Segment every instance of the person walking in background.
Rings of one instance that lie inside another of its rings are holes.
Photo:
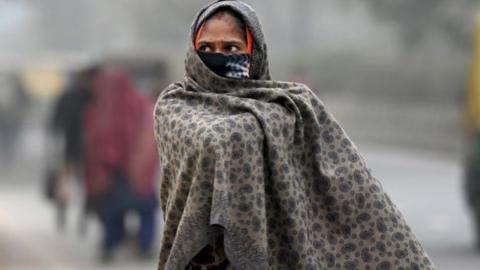
[[[95,66],[91,66],[81,71],[74,75],[73,81],[69,88],[59,97],[55,105],[50,124],[50,129],[59,136],[63,137],[64,145],[63,150],[63,158],[65,170],[80,172],[82,167],[83,159],[83,143],[82,132],[83,116],[85,109],[92,98],[93,79],[99,69]]]
[[[85,143],[84,159],[85,163],[85,185],[87,196],[92,208],[97,212],[103,226],[104,236],[102,243],[102,259],[110,262],[116,249],[125,237],[125,214],[131,210],[139,215],[140,223],[138,234],[138,240],[139,256],[150,257],[156,228],[155,214],[157,206],[157,196],[154,179],[158,168],[158,161],[153,134],[152,118],[153,104],[150,100],[139,93],[126,73],[117,68],[107,67],[95,77],[93,90],[94,98],[85,110],[83,135]]]
[[[465,187],[465,191],[468,203],[471,209],[476,236],[476,248],[480,251],[480,17],[478,17],[475,23],[475,38],[473,60],[470,69],[470,73],[465,103],[464,119],[464,128],[466,136],[466,146],[465,171],[464,175]]]
[[[29,106],[29,99],[26,93],[19,76],[14,72],[0,72],[0,166],[2,170],[10,170],[11,165],[15,163],[17,142],[18,143],[21,132],[22,126],[26,117]]]
[[[213,2],[200,10],[193,23],[185,63],[186,75],[184,80],[172,84],[163,91],[156,104],[155,119],[157,144],[161,157],[161,175],[160,201],[165,220],[158,269],[412,269],[435,269],[432,263],[399,211],[384,191],[380,182],[374,178],[365,161],[334,117],[328,112],[320,99],[304,84],[271,80],[269,71],[266,46],[260,23],[253,9],[240,1],[227,0]]]
[[[48,160],[45,183],[45,190],[46,196],[54,202],[57,207],[58,213],[58,224],[60,229],[63,229],[65,222],[65,213],[70,195],[69,194],[70,190],[69,186],[73,184],[70,179],[74,179],[82,183],[83,157],[83,147],[84,143],[82,135],[83,117],[85,109],[92,98],[93,79],[97,72],[97,67],[93,66],[84,69],[73,75],[72,82],[64,92],[58,97],[49,123],[50,139],[50,148],[53,153],[49,154],[51,160]],[[82,213],[81,222],[85,218]]]

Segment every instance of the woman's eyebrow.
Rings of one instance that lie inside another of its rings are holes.
[[[222,43],[225,45],[234,45],[239,46],[243,45],[243,43],[239,41],[223,41]]]
[[[244,43],[244,41],[238,38],[233,37],[231,38],[227,38],[216,40],[200,39],[198,42],[199,46],[201,44],[210,44],[218,42],[226,43],[230,43],[230,44],[234,43],[236,44],[240,44]]]

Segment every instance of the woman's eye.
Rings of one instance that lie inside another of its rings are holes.
[[[226,47],[226,51],[231,53],[235,52],[238,52],[239,51],[239,47],[235,45],[229,45]]]
[[[199,51],[206,52],[211,52],[212,50],[212,48],[208,45],[203,45],[199,47]]]

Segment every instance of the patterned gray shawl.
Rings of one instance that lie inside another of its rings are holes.
[[[304,84],[270,80],[265,42],[258,19],[251,8],[239,1],[218,1],[201,10],[192,27],[192,39],[200,23],[219,8],[228,7],[241,15],[251,29],[255,39],[251,70],[251,80],[238,80],[219,77],[208,69],[199,58],[191,43],[185,62],[186,78],[171,85],[163,91],[156,104],[155,115],[156,137],[161,160],[161,205],[165,220],[160,253],[159,269],[184,269],[191,259],[207,244],[212,244],[223,234],[225,253],[235,269],[434,269],[433,265],[396,207],[382,189],[380,182],[373,177],[357,149],[317,96]]]

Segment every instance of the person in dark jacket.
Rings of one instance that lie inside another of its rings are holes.
[[[97,67],[93,67],[80,71],[74,78],[70,88],[68,89],[61,95],[56,103],[50,125],[52,132],[61,133],[64,138],[64,148],[63,159],[66,167],[70,167],[79,168],[82,163],[83,149],[82,126],[84,110],[92,98],[92,87],[93,79],[97,71]]]
[[[88,104],[92,98],[93,79],[98,70],[97,66],[91,66],[80,71],[72,76],[72,81],[68,88],[59,96],[55,103],[51,118],[48,127],[50,134],[49,150],[50,150],[45,179],[45,190],[46,196],[54,202],[57,209],[57,222],[59,229],[63,229],[66,223],[65,216],[70,195],[71,186],[74,179],[80,182],[83,180],[82,176],[84,143],[82,134],[83,124],[83,115]],[[85,220],[87,212],[87,205],[80,217],[80,227],[83,232],[85,229]]]

